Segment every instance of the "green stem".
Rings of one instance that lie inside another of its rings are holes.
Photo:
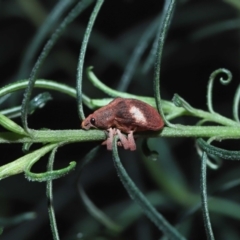
[[[43,143],[72,142],[100,141],[106,139],[106,135],[104,131],[100,130],[91,130],[87,131],[83,130],[31,130],[31,137],[20,136],[14,133],[6,132],[0,132],[0,143]],[[192,137],[197,138],[206,137],[208,138],[213,136],[217,139],[227,139],[225,138],[234,139],[240,139],[240,127],[216,126],[179,126],[181,127],[173,128],[165,127],[162,131],[157,133],[153,132],[145,132],[147,133],[136,134],[139,138],[140,136],[145,137]]]

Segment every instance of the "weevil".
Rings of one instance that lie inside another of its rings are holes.
[[[91,128],[103,129],[108,131],[108,138],[102,144],[107,146],[107,150],[112,150],[113,139],[114,135],[118,135],[120,141],[118,143],[119,146],[123,146],[124,149],[128,149],[132,151],[136,150],[136,146],[133,134],[134,132],[147,131],[158,131],[162,129],[164,125],[164,122],[162,118],[159,114],[157,110],[148,104],[139,100],[133,99],[120,98],[116,98],[107,105],[97,110],[84,119],[81,125],[83,129],[87,130]],[[127,133],[127,137],[123,134],[123,133]]]

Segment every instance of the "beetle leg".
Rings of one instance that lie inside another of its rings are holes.
[[[125,149],[131,149],[129,150],[134,151],[136,150],[136,146],[133,134],[134,131],[130,131],[129,135],[128,133],[128,138],[126,138],[124,134],[123,135],[119,129],[116,130],[120,140],[120,143],[118,145],[119,147],[121,142],[121,144],[124,148]]]
[[[119,129],[108,128],[110,129],[107,129],[108,133],[108,137],[103,143],[102,141],[102,145],[107,145],[107,150],[112,150],[113,139],[114,135],[118,134],[119,140],[117,143],[118,146],[122,147],[126,150],[128,149],[132,151],[136,150],[136,146],[135,141],[133,134],[134,131],[130,131],[127,138],[126,138],[124,134],[123,135]]]
[[[129,135],[128,133],[128,146],[131,151],[135,151],[136,150],[136,146],[135,141],[133,134],[133,131],[130,131]]]
[[[118,146],[123,146],[124,149],[129,149],[129,144],[128,140],[124,135],[124,133],[123,135],[119,129],[116,129],[116,131],[120,140],[120,144],[119,142]]]
[[[112,150],[112,148],[113,138],[116,133],[116,129],[110,128],[106,130],[109,132],[108,133],[108,137],[103,143],[102,141],[102,145],[107,145],[107,150]]]

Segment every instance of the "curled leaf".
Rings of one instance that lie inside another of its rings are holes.
[[[232,151],[219,148],[220,147],[213,146],[208,143],[201,138],[199,138],[198,140],[197,138],[197,143],[203,151],[204,151],[208,154],[219,157],[226,160],[240,160],[240,151]]]
[[[25,153],[27,153],[32,145],[34,143],[24,143],[22,147],[22,151]]]
[[[212,95],[213,83],[218,74],[226,74],[227,78],[225,80],[222,76],[220,79],[220,82],[224,85],[225,85],[231,82],[232,78],[232,75],[230,71],[226,69],[222,68],[220,68],[211,73],[208,84],[207,97],[207,102],[208,108],[211,113],[215,113],[214,112],[212,104]]]
[[[57,146],[59,144],[53,143],[55,144],[49,144],[41,148],[23,156],[11,162],[0,167],[0,180],[13,175],[17,174],[22,173],[30,161],[35,163],[36,162],[43,156]]]
[[[58,170],[52,170],[52,167],[55,156],[55,154],[57,150],[57,148],[65,144],[66,143],[60,143],[53,149],[49,159],[48,168],[49,169],[45,172],[41,173],[35,173],[31,172],[31,169],[35,163],[39,160],[39,158],[35,159],[34,158],[29,161],[24,170],[25,174],[25,175],[29,180],[34,181],[40,181],[38,182],[46,181],[50,181],[61,177],[67,174],[75,168],[76,164],[76,162],[70,162],[68,167],[63,168]]]
[[[61,177],[67,174],[71,171],[74,170],[75,166],[76,166],[76,162],[70,162],[68,167],[63,168],[58,170],[49,171],[41,173],[35,173],[31,172],[31,169],[35,162],[36,162],[34,158],[27,166],[25,169],[25,175],[28,180],[33,181],[40,181],[38,182],[53,180]]]
[[[174,104],[178,107],[181,107],[188,111],[188,112],[192,113],[194,112],[194,108],[182,98],[177,94],[174,94],[173,98],[172,100]]]
[[[45,106],[46,103],[50,100],[52,100],[52,98],[49,92],[46,92],[39,94],[30,101],[28,108],[29,114],[32,114],[37,108],[41,108]]]
[[[222,159],[220,158],[215,155],[208,154],[207,161],[207,163],[206,163],[208,167],[214,170],[219,169],[219,168],[222,164]],[[196,146],[197,152],[200,158],[202,158],[202,156],[204,152],[197,143]],[[210,144],[209,140],[208,143]]]
[[[143,139],[142,144],[142,151],[145,156],[149,159],[155,161],[158,159],[159,155],[157,151],[153,151],[149,149],[147,142],[147,139]]]

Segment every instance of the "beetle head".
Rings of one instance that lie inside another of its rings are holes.
[[[87,130],[91,128],[96,128],[95,124],[96,122],[96,120],[94,116],[93,115],[92,113],[91,115],[90,115],[85,119],[83,121],[81,125],[82,128]]]

